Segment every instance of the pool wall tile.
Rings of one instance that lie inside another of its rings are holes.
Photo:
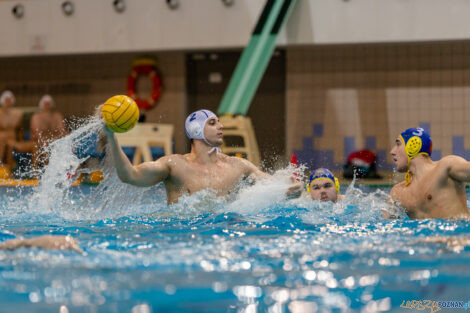
[[[446,155],[457,153],[470,161],[470,128],[467,124],[470,119],[470,68],[466,57],[453,55],[447,51],[470,51],[470,42],[422,43],[417,54],[414,44],[379,44],[359,46],[355,45],[346,45],[287,48],[287,130],[286,150],[288,154],[295,151],[300,152],[304,159],[313,158],[309,163],[321,166],[341,166],[352,149],[357,150],[367,148],[376,152],[379,169],[392,169],[392,161],[389,152],[397,135],[406,128],[420,126],[430,132],[433,142],[432,160],[437,160]]]

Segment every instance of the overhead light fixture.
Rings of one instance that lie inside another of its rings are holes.
[[[234,4],[235,0],[222,0],[223,4],[227,6],[232,6]]]
[[[12,13],[15,17],[19,19],[23,17],[25,12],[24,6],[21,4],[16,4],[12,9]]]
[[[169,8],[173,10],[178,8],[180,4],[180,1],[178,0],[166,0],[166,2],[169,7]]]
[[[62,9],[63,13],[67,16],[71,16],[74,12],[74,4],[70,1],[66,1],[61,4]]]
[[[124,12],[126,8],[125,1],[123,0],[113,0],[113,5],[116,11],[116,12],[120,13]]]

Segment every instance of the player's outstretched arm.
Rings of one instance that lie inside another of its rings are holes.
[[[145,162],[136,166],[133,166],[119,145],[113,132],[105,128],[113,160],[118,176],[121,181],[135,186],[146,187],[152,186],[166,179],[170,172],[166,156],[154,162]]]
[[[246,160],[242,159],[241,160],[243,163],[246,170],[246,171],[245,175],[252,178],[256,180],[268,178],[270,175],[262,171],[252,163]],[[300,197],[303,191],[303,185],[299,182],[298,182],[294,179],[292,179],[293,184],[287,189],[286,194],[289,198],[296,198]]]

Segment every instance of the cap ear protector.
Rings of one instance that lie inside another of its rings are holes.
[[[190,133],[189,137],[194,137],[196,138],[201,137],[202,131],[202,129],[200,125],[196,123],[189,123],[187,131],[189,135]]]
[[[408,141],[405,146],[405,151],[408,157],[411,158],[415,157],[420,151],[422,147],[422,142],[421,138],[417,136],[412,136]]]
[[[309,182],[306,186],[307,192],[311,192],[311,184],[316,180],[325,178],[330,180],[333,182],[337,194],[339,193],[340,187],[339,180],[335,177],[333,175],[328,169],[321,169],[321,168],[312,172],[312,173],[309,178]]]

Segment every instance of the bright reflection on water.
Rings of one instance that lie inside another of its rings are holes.
[[[393,212],[398,218],[390,220],[382,218],[382,210],[391,210],[387,204],[387,191],[375,190],[366,192],[352,186],[347,189],[345,202],[337,204],[312,202],[306,199],[285,200],[283,192],[288,184],[291,171],[287,169],[276,172],[272,178],[252,186],[241,186],[238,193],[222,199],[207,191],[183,197],[178,204],[167,207],[163,186],[136,188],[120,183],[107,158],[101,163],[106,179],[98,186],[71,187],[67,174],[84,161],[74,157],[72,147],[80,138],[100,129],[99,121],[94,120],[60,141],[52,147],[52,160],[45,172],[40,186],[33,188],[3,188],[0,207],[1,239],[5,240],[19,236],[31,237],[43,234],[69,234],[78,240],[86,255],[68,251],[49,251],[33,249],[0,252],[0,298],[2,312],[130,312],[134,313],[173,312],[379,312],[400,311],[403,300],[468,301],[470,248],[456,240],[452,243],[422,242],[424,238],[439,236],[470,236],[470,221],[410,220],[400,211]]]

